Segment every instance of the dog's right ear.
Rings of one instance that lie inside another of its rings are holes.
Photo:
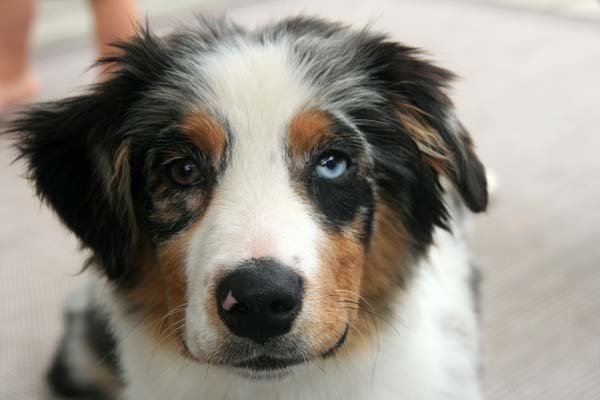
[[[143,29],[131,42],[120,44],[122,55],[104,61],[113,64],[115,71],[112,78],[93,87],[90,92],[73,98],[36,105],[25,111],[12,122],[8,132],[14,136],[20,157],[28,163],[29,178],[34,180],[38,195],[54,209],[64,224],[77,235],[84,245],[92,250],[96,262],[102,266],[109,280],[125,280],[132,272],[132,258],[137,247],[138,231],[133,204],[132,187],[130,138],[123,128],[129,111],[160,70],[157,66],[164,65],[166,58],[161,52],[161,42]]]

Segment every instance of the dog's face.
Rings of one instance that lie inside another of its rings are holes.
[[[411,261],[426,251],[435,224],[443,227],[446,215],[439,178],[450,179],[472,211],[484,210],[487,200],[483,168],[472,151],[470,139],[454,115],[444,91],[451,74],[420,59],[415,50],[390,42],[383,37],[312,19],[295,19],[249,33],[224,21],[204,22],[200,27],[160,39],[143,32],[129,44],[122,45],[122,56],[106,61],[118,64],[114,78],[97,86],[87,95],[35,107],[14,124],[38,190],[93,253],[95,264],[107,275],[121,301],[159,343],[171,343],[194,360],[227,366],[254,377],[271,376],[295,364],[331,355],[340,347],[356,347],[374,313],[384,314],[393,296],[410,274]]]

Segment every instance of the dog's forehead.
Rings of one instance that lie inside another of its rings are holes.
[[[228,138],[227,149],[229,153],[210,203],[191,241],[189,265],[235,265],[246,258],[270,256],[288,264],[303,249],[303,259],[307,261],[302,270],[306,273],[316,268],[315,241],[318,235],[318,229],[314,220],[309,217],[311,210],[295,189],[286,160],[287,155],[286,142],[288,127],[295,116],[311,103],[312,93],[290,61],[287,50],[283,44],[239,43],[234,45],[225,45],[196,61],[199,78],[203,80],[200,108],[217,119],[226,127]],[[190,266],[189,273],[193,275],[195,270]],[[220,239],[207,241],[208,237]]]
[[[208,56],[204,56],[199,65],[207,90],[202,95],[204,106],[225,122],[235,142],[241,146],[256,144],[255,150],[268,151],[276,150],[275,146],[280,146],[286,127],[295,114],[308,105],[314,98],[313,93],[306,80],[302,80],[302,73],[298,65],[294,65],[288,49],[284,43],[239,43],[235,45],[223,46]]]

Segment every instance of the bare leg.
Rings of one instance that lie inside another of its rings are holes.
[[[137,8],[135,0],[91,0],[91,5],[94,13],[96,32],[96,41],[101,57],[114,55],[115,49],[110,46],[111,43],[120,40],[124,40],[131,36],[135,33],[135,26],[137,18]],[[110,74],[110,69],[106,69],[102,72],[101,79],[106,79]]]
[[[0,0],[0,113],[25,102],[39,92],[39,83],[30,69],[29,41],[30,35],[30,27],[33,19],[35,6],[34,0]]]

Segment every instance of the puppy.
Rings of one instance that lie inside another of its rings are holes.
[[[81,95],[32,107],[11,125],[37,191],[89,251],[89,282],[76,294],[68,308],[66,333],[49,376],[60,393],[102,395],[130,399],[478,399],[479,363],[476,305],[470,288],[474,276],[467,248],[466,208],[478,213],[487,207],[485,172],[446,92],[453,75],[425,60],[417,49],[398,44],[384,35],[302,16],[249,31],[225,19],[202,20],[162,39],[143,29],[131,41],[119,44],[120,55],[100,61],[115,68],[114,76]]]

